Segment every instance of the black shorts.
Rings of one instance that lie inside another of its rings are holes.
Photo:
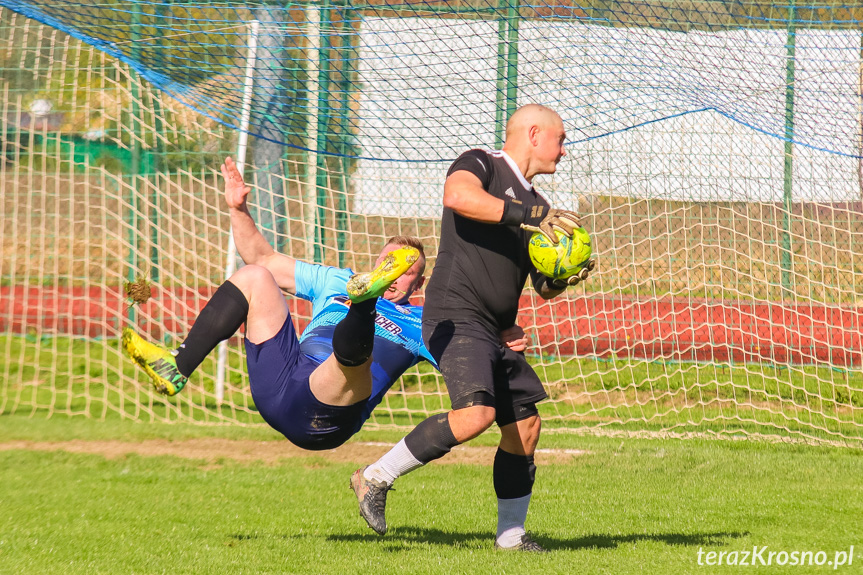
[[[359,430],[364,420],[363,415],[367,400],[348,406],[333,406],[325,404],[315,398],[310,388],[309,377],[319,364],[301,352],[290,314],[279,333],[267,341],[257,344],[245,341],[251,393],[256,407],[265,421],[298,447],[310,450],[326,450],[340,446]]]
[[[479,323],[461,323],[447,320],[443,321],[423,321],[423,338],[428,349],[437,362],[446,384],[454,411],[477,404],[496,408],[496,421],[500,427],[521,420],[536,413],[535,404],[548,397],[541,381],[522,353],[513,351],[501,343],[498,335]]]

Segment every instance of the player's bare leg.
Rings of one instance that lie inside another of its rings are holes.
[[[448,421],[454,436],[459,443],[463,443],[477,437],[494,423],[496,411],[494,407],[479,405],[469,407],[450,411],[448,415]]]
[[[330,355],[321,365],[312,372],[309,379],[310,388],[315,398],[327,405],[342,406],[352,405],[370,397],[372,389],[371,358],[358,366],[346,366],[340,363],[334,355]]]
[[[249,306],[248,314],[245,321],[246,329],[245,337],[251,342],[257,344],[265,342],[278,334],[288,317],[289,313],[288,305],[282,292],[270,271],[263,267],[254,265],[249,265],[241,268],[228,280],[240,290],[247,301]]]
[[[505,451],[519,455],[534,455],[540,435],[541,427],[541,418],[537,415],[516,422],[508,425],[504,425],[501,429],[501,439],[499,447]]]

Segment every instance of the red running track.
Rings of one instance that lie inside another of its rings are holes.
[[[522,312],[518,321],[532,333],[534,351],[553,356],[589,355],[679,360],[821,364],[849,367],[862,365],[861,334],[863,327],[863,309],[823,304],[792,304],[680,298],[643,299],[594,295],[580,296],[545,302],[528,293],[522,297]],[[127,322],[127,307],[119,288],[91,287],[72,287],[0,286],[0,333],[76,335],[90,337],[116,337]],[[153,299],[137,309],[136,324],[155,338],[161,338],[164,331],[176,334],[185,333],[215,288],[158,290],[155,286]],[[311,307],[308,302],[289,297],[290,308],[299,330],[306,326]]]
[[[43,335],[70,335],[94,338],[117,338],[123,327],[128,324],[128,303],[120,288],[97,286],[90,287],[36,286],[0,287],[0,333]],[[218,286],[197,289],[177,288],[166,290],[153,286],[151,298],[146,304],[135,306],[135,326],[155,339],[161,339],[165,333],[185,334],[200,311]],[[299,320],[299,329],[307,326],[311,303],[295,298],[288,298],[290,311]]]

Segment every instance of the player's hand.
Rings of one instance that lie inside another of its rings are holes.
[[[561,231],[564,235],[571,237],[574,230],[580,226],[579,217],[577,213],[566,210],[561,210],[550,208],[544,217],[526,218],[526,222],[521,225],[523,229],[535,232],[539,232],[546,236],[553,245],[559,244],[555,230]]]
[[[225,183],[225,198],[229,208],[236,209],[241,209],[245,204],[247,195],[251,192],[251,188],[246,186],[242,176],[232,158],[229,155],[221,166],[221,170]]]
[[[581,270],[575,274],[566,278],[557,279],[550,282],[550,286],[555,289],[564,289],[567,287],[574,286],[583,281],[587,280],[590,274],[596,267],[596,260],[590,259],[586,265]]]
[[[501,331],[500,336],[500,342],[507,347],[517,352],[523,352],[526,348],[529,342],[529,339],[522,328],[518,325],[514,325]]]

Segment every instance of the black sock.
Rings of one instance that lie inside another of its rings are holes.
[[[377,298],[372,298],[358,303],[352,303],[346,316],[335,327],[332,340],[333,352],[338,362],[344,366],[353,367],[361,365],[371,357],[374,341]]]
[[[177,350],[176,357],[177,369],[188,378],[218,343],[232,336],[247,319],[249,308],[249,304],[242,292],[232,283],[228,281],[219,287],[199,315],[184,342]]]
[[[459,444],[452,431],[448,419],[448,413],[432,416],[421,422],[404,438],[405,445],[413,456],[419,461],[424,464],[444,456],[455,446]]]
[[[536,469],[533,456],[511,454],[499,448],[496,453],[493,466],[493,480],[495,492],[499,499],[514,499],[523,497],[531,493],[535,479]]]

